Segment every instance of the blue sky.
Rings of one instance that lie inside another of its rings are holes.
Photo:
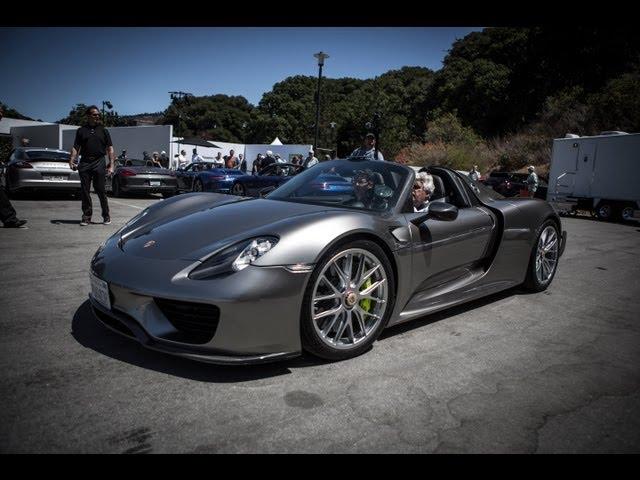
[[[478,27],[363,28],[293,27],[263,28],[246,27],[84,28],[0,28],[0,41],[4,48],[0,60],[0,100],[28,116],[46,121],[55,121],[63,118],[75,103],[98,104],[109,99],[121,115],[165,110],[169,102],[169,91],[180,90],[199,95],[223,94],[243,96],[255,105],[274,84],[292,75],[317,75],[318,68],[312,54],[321,50],[330,54],[322,73],[329,78],[349,77],[370,78],[403,66],[422,66],[437,70],[453,41],[482,28]]]

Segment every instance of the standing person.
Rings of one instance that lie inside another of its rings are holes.
[[[192,152],[192,158],[191,162],[194,163],[203,162],[203,160],[201,156],[197,153],[197,149],[195,147]]]
[[[77,167],[81,183],[82,214],[81,226],[86,226],[91,222],[92,212],[92,202],[90,194],[91,184],[99,198],[102,212],[103,222],[106,226],[111,223],[108,201],[105,191],[105,177],[112,174],[114,170],[115,156],[109,131],[100,123],[100,110],[94,105],[87,108],[86,112],[87,118],[87,125],[80,127],[77,131],[69,162],[70,167],[75,170],[75,160],[79,153],[82,158]],[[107,154],[109,159],[109,165],[107,168],[105,160]]]
[[[128,158],[127,155],[127,150],[122,150],[122,152],[117,158],[118,160],[122,160],[123,165],[124,163]]]
[[[225,161],[222,157],[222,155],[220,151],[219,151],[214,159],[214,163],[216,164],[216,167],[221,168],[224,166],[225,162]]]
[[[160,162],[162,167],[165,168],[169,168],[169,159],[165,151],[161,151],[160,154]]]
[[[262,170],[267,167],[267,166],[277,162],[276,158],[273,156],[273,152],[267,149],[266,156],[261,162],[261,163],[260,169]]]
[[[152,162],[151,166],[157,167],[161,168],[162,166],[158,152],[153,152],[152,157]]]
[[[375,160],[384,161],[384,158],[382,152],[378,151],[378,158],[375,158],[375,143],[376,145],[375,136],[373,133],[367,133],[364,138],[362,147],[358,148],[352,152],[351,157],[365,157],[369,160]]]
[[[229,169],[233,169],[237,167],[238,163],[238,159],[235,155],[235,153],[233,149],[232,149],[227,157],[225,157],[225,167]]]
[[[530,199],[534,197],[538,187],[539,182],[537,174],[535,172],[535,166],[529,166],[528,169],[529,175],[526,180],[526,183]]]
[[[5,228],[23,228],[27,221],[23,219],[21,220],[16,217],[16,212],[9,199],[4,186],[0,185],[0,218]],[[3,107],[0,104],[0,120],[2,120],[4,113]]]
[[[261,164],[263,159],[263,155],[259,153],[260,154],[257,154],[256,158],[253,162],[252,167],[252,175],[254,175],[258,174],[261,168]]]
[[[244,158],[243,154],[239,154],[239,160],[240,164],[239,168],[245,175],[247,171],[247,165],[246,158]]]
[[[313,150],[309,150],[308,155],[304,160],[302,164],[304,168],[309,168],[318,163],[318,159],[314,156],[314,152]]]
[[[185,150],[181,150],[179,155],[178,156],[178,166],[179,168],[183,168],[188,162],[186,156],[186,152]]]
[[[472,169],[469,173],[468,175],[469,177],[473,182],[477,182],[480,178],[480,174],[478,170],[478,166],[476,165],[474,165]]]

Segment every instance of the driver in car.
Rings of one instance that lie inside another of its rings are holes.
[[[378,210],[385,210],[388,206],[387,198],[390,196],[387,191],[389,188],[385,186],[378,174],[377,174],[368,169],[356,172],[352,180],[354,188],[355,199],[349,204],[354,207]],[[385,192],[380,192],[381,188]]]

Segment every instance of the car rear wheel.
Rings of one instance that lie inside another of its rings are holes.
[[[239,196],[244,196],[247,194],[243,185],[239,183],[234,183],[231,190],[232,194]]]
[[[393,308],[395,297],[394,293],[395,289],[393,273],[389,260],[383,250],[372,241],[359,240],[335,247],[325,254],[318,263],[311,277],[304,296],[301,329],[303,348],[316,356],[330,360],[340,360],[354,357],[367,351],[387,324]]]
[[[560,246],[561,237],[556,224],[552,220],[548,220],[540,227],[537,239],[531,254],[525,281],[523,285],[527,290],[538,292],[545,290],[551,283],[556,272],[559,258]]]
[[[196,192],[202,192],[203,190],[203,185],[201,180],[200,179],[196,179],[194,182],[193,187],[193,191]]]

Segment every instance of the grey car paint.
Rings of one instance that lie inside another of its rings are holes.
[[[13,192],[25,189],[52,190],[79,190],[81,186],[78,172],[71,169],[67,161],[41,159],[27,160],[28,152],[50,153],[70,155],[63,150],[29,147],[27,148],[16,148],[11,154],[5,170],[5,183],[8,190]],[[23,161],[30,163],[33,168],[17,168],[18,164]]]
[[[303,297],[313,267],[321,256],[340,241],[364,235],[379,244],[391,260],[396,280],[396,301],[388,325],[393,325],[523,283],[540,224],[547,219],[554,219],[561,231],[560,220],[548,203],[537,199],[517,199],[485,201],[452,171],[440,168],[438,174],[451,176],[468,206],[459,209],[456,220],[447,222],[428,218],[416,227],[411,221],[424,214],[412,213],[408,203],[415,173],[407,167],[408,175],[397,204],[392,211],[379,213],[329,206],[305,204],[265,198],[255,199],[212,193],[193,193],[159,202],[125,226],[101,246],[91,262],[91,270],[110,285],[115,313],[107,311],[91,296],[93,307],[101,318],[119,316],[121,322],[130,325],[129,334],[148,347],[189,358],[216,363],[250,363],[288,357],[301,352],[300,319]],[[172,341],[175,330],[155,304],[154,297],[216,305],[220,310],[220,322],[212,340],[202,346]],[[243,270],[222,277],[203,280],[189,279],[188,273],[212,255],[239,241],[263,235],[277,236],[280,240],[268,253]],[[293,265],[303,266],[297,273],[291,269]],[[154,248],[146,248],[152,239]]]

